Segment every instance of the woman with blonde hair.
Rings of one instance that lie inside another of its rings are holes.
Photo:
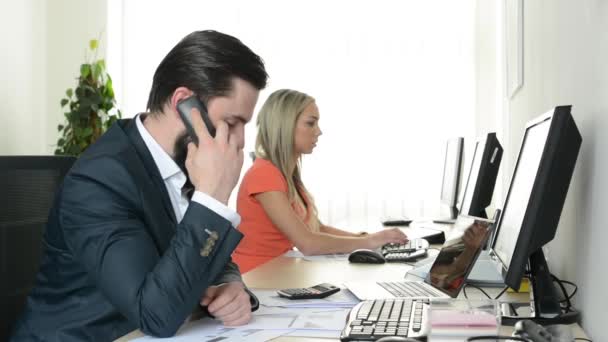
[[[319,111],[314,99],[309,95],[293,90],[284,89],[273,92],[260,110],[257,120],[258,131],[255,150],[256,159],[242,180],[237,197],[237,209],[242,219],[239,229],[245,236],[233,254],[233,259],[244,273],[296,247],[305,255],[337,253],[348,253],[357,249],[375,249],[387,243],[402,243],[407,241],[406,235],[396,228],[383,230],[372,234],[355,234],[325,225],[319,221],[314,201],[301,180],[301,156],[312,152],[322,132],[319,127]]]

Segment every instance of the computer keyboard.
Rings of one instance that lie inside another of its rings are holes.
[[[422,249],[412,252],[388,253],[384,255],[385,262],[406,262],[415,261],[427,255],[427,249]]]
[[[412,261],[422,257],[426,256],[426,252],[429,247],[428,241],[424,239],[414,239],[402,244],[386,244],[381,248],[381,252],[384,258],[388,262],[403,262]]]
[[[428,313],[429,299],[385,299],[383,300],[376,300],[364,301],[356,305],[351,311],[347,319],[346,325],[342,332],[340,337],[341,341],[373,341],[386,336],[400,336],[414,338],[425,341],[429,331],[428,320]]]
[[[439,295],[431,290],[425,283],[416,281],[397,281],[395,282],[378,282],[379,285],[396,297],[438,297]]]
[[[382,254],[384,255],[390,253],[406,253],[413,252],[420,249],[428,249],[430,245],[427,240],[421,238],[417,239],[413,239],[403,244],[397,244],[393,243],[385,244],[382,248]]]

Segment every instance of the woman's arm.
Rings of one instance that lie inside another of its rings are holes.
[[[403,242],[407,241],[407,237],[399,229],[394,229],[384,230],[378,233],[364,236],[341,236],[320,232],[316,233],[310,231],[308,227],[297,215],[293,209],[287,196],[284,192],[276,191],[270,191],[255,195],[256,200],[258,200],[273,223],[278,229],[286,235],[303,254],[307,255],[337,253],[348,253],[356,249],[366,248],[367,249],[373,249],[390,242]]]
[[[321,232],[329,234],[338,236],[359,237],[365,236],[366,234],[348,232],[337,228],[321,224],[320,226],[320,230]]]

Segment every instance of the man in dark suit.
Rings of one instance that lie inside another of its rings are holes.
[[[251,319],[252,298],[242,282],[238,268],[229,257],[243,235],[235,228],[241,219],[226,203],[238,180],[243,162],[244,126],[251,118],[260,90],[266,86],[267,76],[262,60],[236,38],[213,31],[199,31],[188,35],[171,50],[156,69],[148,102],[149,112],[117,123],[81,156],[65,178],[50,214],[44,238],[45,252],[34,288],[28,299],[26,308],[13,334],[13,340],[58,341],[110,341],[138,328],[146,334],[162,337],[172,336],[199,305],[226,325],[243,325]],[[211,121],[217,130],[215,137],[210,135],[197,110],[192,111],[192,122],[199,141],[198,146],[190,142],[185,126],[176,109],[179,100],[195,95],[206,105]],[[192,184],[194,191],[192,197],[181,189],[186,184]]]

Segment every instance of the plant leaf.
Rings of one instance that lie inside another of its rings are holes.
[[[74,130],[74,134],[78,141],[79,140],[81,139],[83,135],[83,130],[85,130],[81,127],[75,127]]]
[[[80,98],[84,97],[85,91],[84,86],[78,86],[75,91],[76,97],[80,99]]]
[[[81,67],[80,71],[82,79],[83,78],[87,78],[89,75],[91,70],[90,69],[90,64],[82,64]],[[78,92],[78,89],[77,90]]]
[[[81,150],[81,148],[77,145],[71,145],[68,150],[68,153],[71,155],[78,156],[80,154]]]
[[[114,97],[113,84],[112,80],[109,75],[107,75],[107,79],[105,85],[105,90],[108,98],[112,101],[114,101]]]
[[[96,39],[92,39],[91,41],[90,39],[89,46],[91,50],[93,50],[97,49],[98,45],[98,41]]]
[[[61,107],[64,107],[69,101],[70,100],[64,98],[63,100],[62,98],[60,105],[61,103]]]
[[[72,97],[73,93],[73,89],[71,88],[70,88],[66,90],[66,94],[68,98]]]
[[[57,126],[57,130],[60,131],[64,129],[64,126],[60,124]]]
[[[94,80],[97,80],[101,74],[102,72],[102,67],[97,63],[93,65],[93,73],[92,75]]]
[[[93,130],[92,127],[86,127],[82,132],[82,136],[86,138],[87,137],[91,136],[93,134]]]

